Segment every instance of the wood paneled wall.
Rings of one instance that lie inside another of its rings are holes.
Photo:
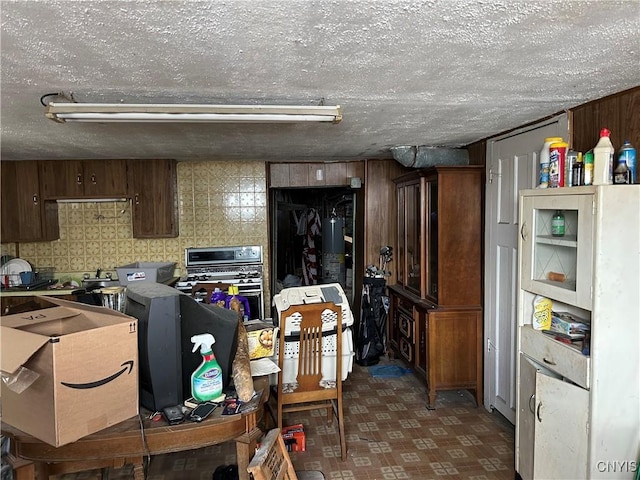
[[[611,132],[611,140],[614,147],[617,151],[625,140],[629,140],[636,149],[640,148],[640,86],[587,103],[570,110],[571,145],[574,150],[585,152],[593,148],[598,141],[600,129],[607,127]]]
[[[411,170],[405,167],[395,160],[388,160],[367,160],[365,177],[366,183],[364,209],[365,207],[365,229],[364,233],[365,249],[364,253],[365,265],[378,265],[381,246],[392,245],[394,253],[397,252],[397,203],[395,185],[391,180]],[[395,284],[395,266],[393,261],[386,267],[393,272],[392,276],[387,278],[387,284]]]

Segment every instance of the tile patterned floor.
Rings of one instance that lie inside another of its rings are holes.
[[[475,406],[473,398],[468,391],[452,391],[439,393],[435,411],[425,408],[426,389],[423,382],[410,373],[398,378],[378,378],[370,376],[369,367],[355,366],[344,385],[344,402],[348,457],[345,462],[340,461],[339,441],[336,429],[326,425],[324,413],[318,412],[301,412],[285,417],[285,424],[303,423],[307,437],[306,452],[292,452],[291,457],[297,470],[321,470],[327,480],[363,480],[440,479],[497,480],[514,478],[514,427],[500,415]],[[211,480],[215,467],[235,463],[235,449],[231,444],[151,458],[147,480]],[[87,472],[79,474],[62,476],[62,480],[79,480],[99,478],[99,472]],[[125,468],[109,472],[109,479],[130,478],[131,472]]]

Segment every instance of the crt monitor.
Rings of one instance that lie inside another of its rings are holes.
[[[239,320],[237,312],[214,305],[206,304],[197,301],[191,296],[184,294],[180,296],[181,326],[182,360],[183,375],[182,388],[185,399],[191,396],[191,375],[203,361],[199,349],[192,353],[194,346],[190,339],[194,335],[205,333],[211,333],[216,340],[213,346],[213,352],[222,370],[223,387],[227,387],[231,383],[232,373],[232,365],[238,342],[238,324]]]
[[[213,349],[222,370],[224,387],[228,386],[231,378],[231,367],[237,346],[237,331],[238,319],[236,313],[222,308],[203,304],[173,288],[166,285],[153,282],[143,281],[127,285],[125,313],[138,319],[139,377],[140,404],[151,411],[158,411],[166,407],[178,405],[191,396],[190,387],[190,376],[200,363],[202,359],[199,352],[192,353],[191,335],[210,332],[216,340]]]

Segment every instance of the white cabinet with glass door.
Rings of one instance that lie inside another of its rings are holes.
[[[516,428],[516,470],[524,480],[537,478],[552,479],[578,478],[582,479],[631,478],[640,454],[640,439],[636,428],[640,425],[640,356],[638,346],[640,338],[640,186],[619,186],[581,187],[521,191],[520,214],[519,261],[517,397]],[[531,327],[536,296],[552,299],[554,312],[566,312],[591,323],[589,351],[581,342],[563,343],[555,337]],[[552,220],[559,212],[564,218],[564,235],[552,231]]]

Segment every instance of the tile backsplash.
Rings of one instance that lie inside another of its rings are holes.
[[[178,185],[179,233],[178,238],[156,239],[133,239],[130,202],[59,203],[60,239],[51,242],[23,243],[19,244],[19,256],[28,261],[35,267],[54,267],[59,281],[81,280],[84,273],[94,275],[98,268],[116,275],[115,267],[134,262],[177,262],[176,277],[184,274],[184,252],[187,247],[246,245],[262,245],[264,254],[265,278],[268,278],[268,221],[266,175],[265,163],[253,161],[217,161],[187,162],[177,164]],[[2,244],[2,254],[16,255],[16,244]]]

